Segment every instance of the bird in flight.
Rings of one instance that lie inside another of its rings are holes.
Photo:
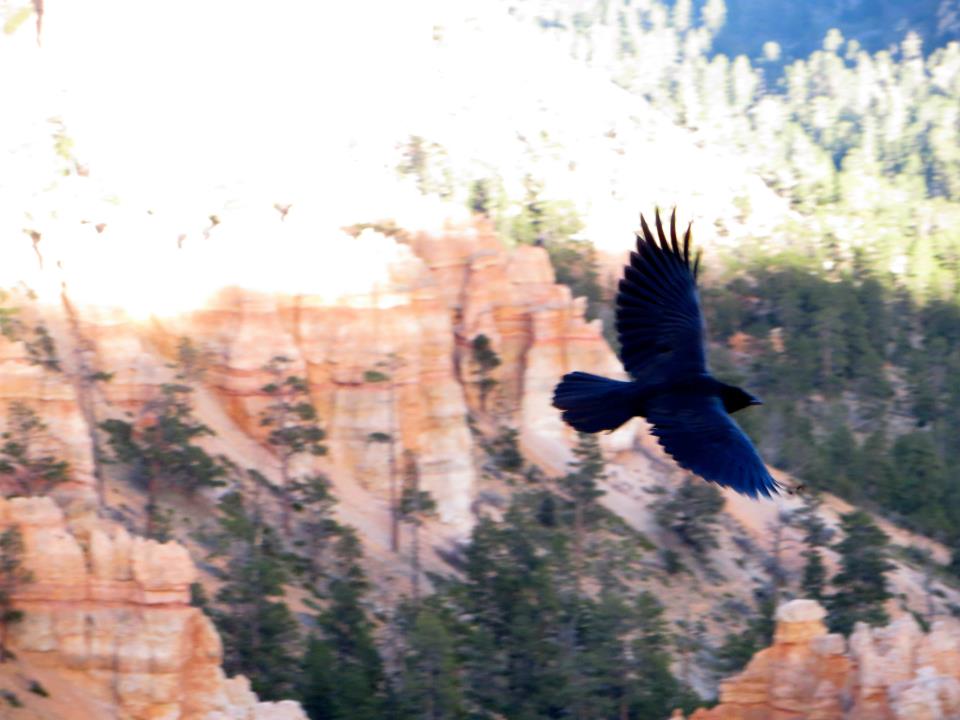
[[[645,417],[663,449],[682,467],[707,480],[754,498],[778,493],[779,488],[748,437],[732,419],[731,414],[762,401],[742,389],[716,380],[707,369],[704,325],[696,284],[700,258],[699,250],[690,266],[691,225],[687,229],[681,246],[677,238],[675,209],[671,217],[669,241],[656,211],[656,239],[641,214],[642,235],[637,233],[637,251],[632,253],[618,286],[616,326],[621,347],[620,358],[632,381],[619,381],[579,371],[566,374],[554,390],[553,405],[562,411],[563,420],[580,432],[593,433],[616,429],[635,416]]]

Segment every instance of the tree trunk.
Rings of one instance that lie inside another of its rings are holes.
[[[412,526],[412,551],[411,558],[412,590],[414,601],[419,606],[420,594],[420,565],[419,542],[420,514],[419,477],[417,473],[414,482],[414,514]]]
[[[395,448],[396,440],[396,411],[395,388],[391,374],[390,385],[390,423],[388,468],[389,466],[389,494],[390,516],[390,548],[394,553],[399,552],[399,501],[397,488]]]
[[[145,534],[147,538],[155,539],[157,513],[160,511],[157,503],[160,487],[160,482],[159,480],[160,470],[156,463],[151,463],[149,470],[150,475],[148,480],[147,489],[146,521]]]
[[[574,516],[574,568],[575,588],[578,599],[582,596],[582,589],[581,585],[582,581],[583,563],[583,503],[579,497],[575,495],[574,500],[575,511]]]
[[[289,542],[291,539],[291,524],[292,504],[290,500],[290,474],[289,469],[290,455],[286,450],[281,450],[281,490],[280,494],[281,500],[281,522],[284,533],[284,539]]]

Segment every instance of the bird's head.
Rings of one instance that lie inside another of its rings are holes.
[[[763,403],[759,398],[738,387],[728,385],[724,385],[721,390],[721,396],[726,412],[731,414],[747,407],[755,405],[762,405]]]

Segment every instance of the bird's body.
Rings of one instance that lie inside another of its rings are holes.
[[[707,479],[751,496],[776,494],[778,486],[767,471],[755,448],[729,415],[760,401],[744,390],[716,380],[707,369],[704,335],[705,330],[696,287],[699,253],[690,267],[690,228],[680,248],[673,214],[668,241],[657,212],[656,225],[659,243],[641,216],[642,232],[619,286],[616,323],[621,346],[620,357],[632,381],[614,380],[582,372],[567,373],[555,390],[553,405],[563,411],[563,419],[580,432],[598,432],[617,428],[636,415],[647,419],[662,446],[681,466]]]

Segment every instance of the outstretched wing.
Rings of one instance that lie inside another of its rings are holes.
[[[652,427],[651,431],[665,451],[682,467],[709,481],[728,487],[750,497],[767,496],[778,493],[778,484],[771,476],[750,440],[723,408],[722,402],[717,396],[665,395],[657,398],[648,409],[646,417]]]
[[[666,238],[658,211],[656,215],[657,241],[641,215],[642,235],[637,236],[637,251],[631,253],[630,261],[619,284],[617,299],[616,325],[621,346],[620,357],[627,372],[636,380],[646,384],[657,384],[671,381],[686,375],[706,372],[704,325],[695,283],[700,257],[698,252],[691,269],[690,260],[691,228],[687,228],[681,248],[676,234],[676,214],[674,209],[670,224],[670,241]]]

